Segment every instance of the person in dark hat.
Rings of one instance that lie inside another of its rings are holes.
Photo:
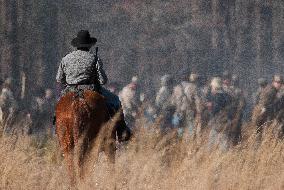
[[[96,43],[98,39],[91,37],[89,31],[85,30],[78,31],[77,37],[72,40],[71,43],[76,49],[76,50],[66,55],[62,60],[58,69],[56,79],[60,86],[61,92],[61,96],[68,92],[73,91],[77,89],[88,90],[93,90],[98,92],[103,95],[106,99],[107,105],[109,110],[113,110],[117,111],[121,108],[121,104],[117,95],[102,87],[104,85],[107,83],[108,79],[103,68],[103,64],[101,59],[97,55],[93,55],[90,51],[91,47],[93,47]],[[114,113],[110,114],[113,115]]]
[[[72,88],[72,86],[81,84],[88,85],[93,85],[94,81],[99,82],[95,85],[103,85],[107,83],[107,77],[103,69],[103,64],[100,58],[98,58],[94,55],[90,53],[91,47],[97,43],[97,39],[90,36],[89,32],[85,30],[81,30],[77,35],[77,37],[72,40],[71,43],[77,50],[70,53],[63,58],[60,64],[56,78],[57,82],[63,85],[65,88],[63,92],[64,93]],[[95,75],[98,75],[96,79]]]

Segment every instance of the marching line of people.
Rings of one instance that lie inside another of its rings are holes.
[[[121,130],[118,136],[122,137],[125,130],[130,138],[131,130],[135,130],[136,120],[142,117],[146,119],[145,127],[158,123],[162,132],[166,133],[170,130],[175,129],[180,137],[186,134],[194,138],[203,136],[205,131],[209,131],[208,142],[208,147],[219,147],[226,151],[230,146],[238,144],[242,139],[242,130],[243,122],[251,114],[251,125],[256,127],[258,141],[261,141],[264,125],[271,121],[277,121],[279,129],[276,133],[279,138],[283,138],[284,128],[284,87],[282,75],[274,75],[271,85],[263,78],[258,79],[259,87],[250,98],[240,87],[238,76],[226,71],[220,76],[214,76],[204,83],[204,77],[195,72],[189,72],[189,70],[181,70],[177,76],[165,75],[161,77],[159,90],[145,88],[141,88],[141,82],[137,76],[132,77],[131,82],[120,90],[116,82],[107,85],[108,78],[103,67],[103,61],[98,55],[98,47],[94,56],[90,49],[96,44],[97,39],[91,36],[88,30],[80,30],[76,37],[72,39],[71,44],[76,49],[63,57],[59,65],[56,80],[60,94],[57,100],[52,89],[36,88],[30,96],[19,100],[15,97],[12,89],[13,79],[8,77],[1,86],[0,103],[0,123],[4,133],[10,133],[13,129],[13,123],[20,114],[25,120],[26,129],[21,130],[29,134],[45,134],[53,129],[56,118],[54,112],[57,101],[68,92],[73,92],[80,97],[82,91],[87,90],[94,91],[105,97],[107,110],[111,119],[118,112],[121,117],[117,123]],[[252,111],[247,111],[250,104],[254,103]],[[150,98],[148,92],[157,92],[154,97],[153,93]]]
[[[1,84],[0,103],[0,126],[2,126],[2,130],[4,133],[11,134],[15,128],[14,124],[19,120],[23,126],[22,126],[21,131],[28,134],[40,133],[45,134],[48,130],[50,131],[55,130],[51,128],[52,124],[52,117],[54,113],[54,109],[56,101],[55,94],[53,90],[49,88],[43,89],[45,88],[38,87],[34,89],[30,98],[29,102],[22,102],[25,100],[16,100],[14,93],[12,89],[12,81],[13,79],[9,77]]]
[[[278,137],[283,137],[284,128],[282,125],[284,118],[284,85],[282,76],[278,75],[274,76],[271,85],[264,77],[258,80],[259,87],[252,97],[248,97],[244,91],[240,87],[239,80],[237,76],[225,71],[221,77],[213,77],[205,85],[202,80],[202,76],[195,72],[187,73],[183,73],[178,80],[180,82],[175,82],[174,78],[167,74],[161,77],[160,87],[157,91],[156,96],[152,98],[145,98],[144,102],[139,99],[141,91],[137,82],[137,77],[134,78],[130,84],[123,88],[119,95],[128,125],[135,126],[135,120],[141,106],[146,101],[147,105],[143,107],[143,116],[148,120],[147,124],[154,124],[159,117],[163,120],[159,120],[162,131],[167,131],[176,128],[180,137],[186,132],[193,137],[200,137],[205,130],[209,130],[208,147],[217,146],[226,151],[230,146],[236,145],[242,140],[242,126],[248,115],[252,115],[250,121],[252,126],[256,126],[259,138],[261,138],[262,128],[268,122],[276,119],[281,127],[278,133]],[[253,104],[253,109],[248,111],[248,104]]]
[[[276,119],[281,127],[277,135],[282,138],[284,130],[284,85],[282,76],[278,75],[274,76],[271,84],[265,79],[261,77],[258,81],[259,88],[250,97],[246,97],[244,92],[239,86],[238,77],[225,71],[221,77],[213,77],[204,84],[202,80],[202,76],[195,72],[188,72],[183,74],[179,77],[178,82],[171,76],[167,74],[161,77],[160,86],[155,96],[150,98],[145,96],[140,86],[138,77],[134,76],[129,84],[119,90],[119,83],[110,83],[107,89],[111,92],[119,96],[127,125],[134,130],[136,119],[142,115],[147,119],[147,125],[154,124],[160,117],[160,127],[163,132],[176,128],[180,137],[186,132],[189,136],[196,137],[201,136],[204,130],[209,130],[208,147],[220,145],[222,149],[228,149],[229,146],[238,144],[241,140],[242,136],[242,126],[245,116],[248,112],[246,106],[249,101],[254,105],[251,111],[251,124],[256,127],[260,140],[264,124],[268,122]],[[52,126],[51,122],[56,101],[53,90],[40,88],[35,91],[29,106],[25,111],[27,120],[31,123],[27,133],[33,133],[46,132],[46,127]],[[11,121],[12,115],[14,115],[19,108],[20,103],[15,100],[11,87],[12,83],[12,78],[7,78],[2,85],[0,97],[0,120],[3,126],[7,126]],[[44,123],[50,123],[42,128]],[[142,106],[144,110],[141,111]]]

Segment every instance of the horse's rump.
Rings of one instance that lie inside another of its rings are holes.
[[[58,133],[58,130],[69,131],[69,135],[74,138],[73,141],[77,141],[81,134],[84,132],[90,137],[95,136],[99,131],[101,127],[108,119],[107,109],[106,105],[105,98],[98,93],[90,90],[87,90],[79,94],[75,92],[70,92],[63,96],[59,101],[56,107],[56,128]]]
[[[73,163],[73,155],[78,156],[78,160],[79,168],[84,162],[85,156],[90,150],[92,144],[95,139],[104,125],[109,119],[105,98],[98,93],[90,90],[87,90],[79,92],[69,92],[62,96],[56,106],[56,132],[62,150],[67,161],[67,162],[71,174],[74,168]],[[73,152],[75,147],[76,149],[77,153]]]

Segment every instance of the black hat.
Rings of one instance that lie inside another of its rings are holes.
[[[72,45],[73,46],[78,48],[79,47],[90,47],[94,45],[97,41],[97,39],[95,38],[90,37],[90,35],[89,31],[85,30],[82,30],[78,32],[77,37],[73,39],[71,43]]]

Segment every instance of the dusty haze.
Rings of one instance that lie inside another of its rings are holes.
[[[16,96],[20,94],[18,86],[22,84],[22,77],[26,76],[26,87],[25,98],[28,102],[35,86],[54,87],[56,71],[62,57],[73,50],[70,42],[76,35],[79,30],[88,29],[92,35],[98,38],[99,54],[104,62],[106,71],[109,76],[111,82],[117,81],[124,85],[129,82],[133,75],[138,75],[142,87],[147,87],[146,92],[150,95],[154,95],[160,77],[166,73],[173,74],[175,78],[182,69],[196,70],[206,77],[217,75],[228,69],[234,73],[240,75],[241,86],[250,92],[256,89],[257,78],[262,76],[270,79],[275,72],[283,72],[284,24],[284,2],[280,0],[229,0],[144,0],[81,0],[77,1],[37,0],[0,0],[0,41],[1,45],[0,54],[0,77],[3,81],[8,75],[14,78]]]
[[[13,78],[13,92],[21,107],[29,107],[36,90],[39,87],[55,89],[55,75],[61,58],[74,49],[69,43],[80,29],[88,29],[92,35],[98,38],[99,53],[111,82],[117,81],[122,85],[127,84],[133,75],[138,75],[141,86],[148,97],[154,97],[161,76],[169,72],[178,81],[180,71],[186,69],[198,71],[204,78],[219,75],[226,69],[240,76],[241,86],[249,95],[256,90],[258,77],[270,79],[276,73],[284,71],[284,0],[125,0],[61,0],[0,0],[0,80],[4,81],[8,76]],[[136,131],[134,139],[117,151],[115,170],[106,162],[103,153],[98,162],[92,160],[89,164],[91,171],[83,182],[78,184],[78,189],[119,189],[210,189],[223,190],[255,189],[284,190],[284,142],[272,136],[272,132],[268,130],[260,147],[256,149],[254,133],[256,127],[244,124],[244,142],[225,153],[215,150],[208,152],[206,133],[202,139],[177,139],[175,132],[162,137],[154,125],[148,129],[143,129],[146,124],[142,121],[136,125],[143,130]],[[0,136],[0,189],[6,190],[53,189],[69,189],[69,182],[62,156],[58,147],[56,138],[49,136],[44,137],[26,136],[19,132],[12,135]],[[25,127],[20,121],[16,127],[20,131]],[[279,124],[271,124],[271,130]]]

